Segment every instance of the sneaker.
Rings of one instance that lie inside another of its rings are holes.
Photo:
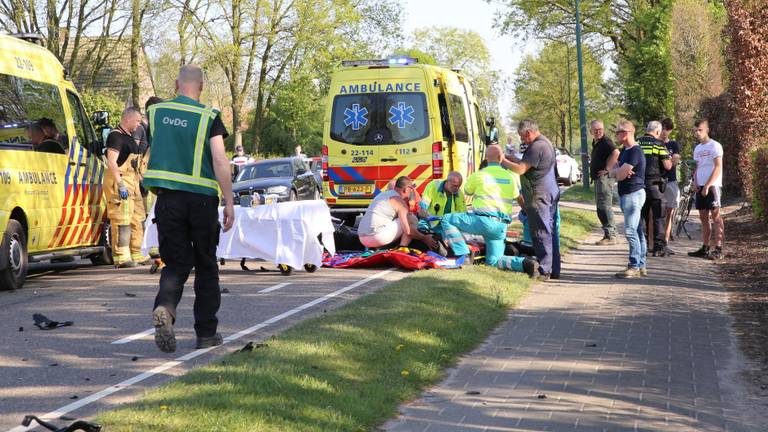
[[[708,246],[704,245],[701,248],[693,252],[688,252],[688,256],[693,257],[701,257],[703,258],[708,257],[710,250]]]
[[[595,243],[597,246],[601,246],[614,245],[618,244],[618,239],[615,237],[604,237],[604,238],[600,240]]]
[[[220,333],[216,333],[215,335],[207,337],[197,337],[196,345],[196,349],[202,349],[217,346],[223,344],[223,339]]]
[[[526,258],[523,263],[523,270],[530,278],[534,278],[538,273],[539,267],[539,263],[535,260],[530,258]]]
[[[551,276],[551,274],[549,273],[542,273],[535,277],[535,279],[536,281],[545,282],[549,280]]]
[[[648,273],[647,268],[644,267],[639,269],[639,273],[641,277],[647,277]]]
[[[134,262],[136,261],[128,261],[118,265],[117,268],[131,268],[138,267],[139,263]]]
[[[173,326],[173,317],[165,306],[157,306],[153,312],[153,322],[155,329],[154,337],[156,345],[162,352],[169,353],[175,352],[176,348],[176,341]]]
[[[720,247],[715,247],[715,248],[711,250],[707,258],[711,260],[719,260],[723,259],[723,255],[722,248]]]
[[[624,270],[615,274],[615,278],[616,277],[620,279],[637,278],[641,277],[641,271],[640,269],[632,268],[628,268]]]

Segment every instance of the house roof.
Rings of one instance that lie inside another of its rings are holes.
[[[94,64],[100,38],[83,36],[81,40],[77,60],[79,67],[76,74],[70,77],[79,90],[89,90],[101,93],[109,93],[122,98],[127,102],[130,102],[131,84],[130,37],[116,38],[108,38],[105,52],[108,53],[93,77],[92,83],[89,82],[95,66]],[[154,95],[154,86],[146,55],[142,46],[139,56],[139,77],[140,103],[143,104],[150,96]],[[64,64],[69,64],[73,49],[71,39],[70,44],[65,55]]]

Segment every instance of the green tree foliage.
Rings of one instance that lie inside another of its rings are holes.
[[[704,99],[716,97],[722,93],[724,88],[724,64],[721,45],[723,27],[722,6],[709,3],[705,0],[677,0],[672,9],[671,24],[671,64],[674,84],[675,102],[674,118],[677,125],[676,138],[684,145],[684,149],[688,154],[692,149],[691,143],[695,141],[692,132],[692,125]]]
[[[96,111],[107,111],[109,114],[109,122],[112,127],[119,123],[125,103],[120,97],[106,93],[98,93],[90,91],[83,91],[80,94],[85,111],[89,116]]]
[[[536,120],[544,134],[558,146],[568,146],[571,140],[568,128],[569,114],[574,117],[573,132],[578,135],[578,88],[575,47],[558,42],[547,43],[538,55],[526,57],[516,71],[514,97],[518,109],[512,116],[512,123],[528,118]],[[588,118],[599,118],[607,125],[612,124],[618,116],[614,101],[608,97],[608,89],[602,78],[603,67],[590,49],[585,49],[583,53],[586,109]],[[570,56],[570,68],[568,64]]]
[[[485,114],[498,116],[498,95],[501,90],[501,72],[492,69],[490,52],[482,37],[477,32],[451,27],[431,27],[416,30],[413,35],[414,46],[404,52],[412,52],[414,57],[420,57],[418,53],[423,52],[426,62],[419,59],[421,63],[433,64],[447,68],[458,68],[472,82],[481,110]]]
[[[619,75],[623,82],[625,90],[625,105],[631,117],[642,123],[663,118],[674,113],[674,92],[670,51],[670,23],[672,0],[660,0],[636,12],[636,20],[623,27],[623,33],[635,35],[625,39],[623,55],[619,57]]]
[[[603,48],[607,42],[618,66],[618,76],[625,90],[624,101],[630,116],[640,122],[658,118],[672,113],[674,106],[673,88],[670,69],[669,24],[673,0],[584,0],[579,3],[585,42],[596,48]],[[495,25],[504,33],[570,42],[575,40],[575,2],[571,0],[509,0],[505,9]]]

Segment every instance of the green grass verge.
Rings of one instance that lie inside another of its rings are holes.
[[[369,430],[395,415],[399,404],[417,396],[424,387],[439,381],[445,368],[455,363],[457,357],[477,346],[506,316],[508,308],[515,304],[527,290],[530,281],[524,275],[505,272],[483,266],[476,266],[460,271],[422,271],[320,317],[307,320],[267,341],[268,346],[249,353],[235,353],[222,360],[194,370],[175,381],[148,392],[142,400],[99,416],[107,431],[362,431]],[[562,241],[564,248],[572,246],[591,229],[589,211],[563,210]]]
[[[561,201],[577,202],[586,203],[595,203],[594,187],[591,183],[589,190],[585,190],[584,185],[580,183],[574,185],[561,194]]]

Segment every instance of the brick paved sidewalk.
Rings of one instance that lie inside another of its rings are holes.
[[[767,431],[758,420],[743,420],[755,414],[740,404],[748,397],[738,375],[744,364],[735,346],[727,308],[727,296],[709,261],[687,257],[685,252],[699,247],[696,241],[678,241],[671,244],[679,253],[671,258],[649,258],[649,278],[619,281],[612,275],[627,265],[627,244],[610,247],[591,246],[599,238],[595,234],[564,260],[563,280],[537,284],[519,306],[510,312],[508,320],[477,350],[461,360],[444,382],[401,410],[401,416],[383,426],[386,431],[629,431]]]

